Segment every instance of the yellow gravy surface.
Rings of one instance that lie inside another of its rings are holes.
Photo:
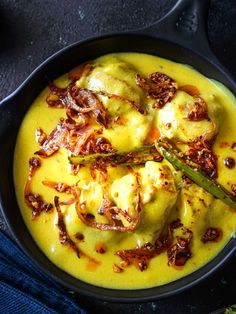
[[[142,218],[138,228],[129,234],[116,231],[102,231],[85,225],[77,216],[74,204],[62,206],[68,233],[84,252],[100,262],[96,265],[84,256],[78,257],[69,246],[61,244],[59,240],[58,218],[56,209],[49,213],[43,212],[36,219],[32,219],[32,214],[24,199],[24,189],[29,169],[28,161],[39,148],[35,140],[35,130],[40,127],[48,134],[55,128],[60,118],[65,116],[64,110],[59,108],[51,108],[47,106],[46,99],[50,88],[46,88],[34,102],[25,117],[20,129],[15,150],[14,171],[15,188],[20,209],[25,222],[36,243],[49,259],[59,267],[73,276],[94,285],[118,289],[136,289],[157,286],[176,280],[194,271],[212,259],[224,246],[234,234],[236,223],[236,213],[221,202],[194,184],[184,184],[180,174],[166,160],[160,163],[151,161],[134,169],[139,172],[141,179]],[[164,73],[176,81],[179,86],[191,85],[196,87],[208,106],[208,113],[214,124],[216,138],[213,149],[217,157],[218,176],[217,180],[228,189],[235,183],[235,169],[226,167],[223,160],[227,157],[236,158],[236,153],[230,146],[236,139],[236,103],[235,98],[224,86],[205,77],[191,67],[166,60],[155,56],[132,53],[121,53],[100,57],[94,61],[95,67],[89,75],[76,81],[78,87],[120,95],[148,108],[146,116],[119,100],[113,100],[103,96],[98,96],[113,118],[118,114],[123,117],[125,123],[112,125],[103,130],[103,134],[118,151],[129,151],[145,144],[152,128],[158,128],[161,134],[169,139],[182,141],[193,140],[206,132],[211,133],[212,124],[208,121],[190,121],[185,119],[182,106],[193,102],[192,96],[179,89],[173,99],[160,109],[152,109],[153,99],[147,99],[145,92],[134,82],[137,72],[145,78],[154,72]],[[140,271],[133,264],[117,273],[113,268],[113,264],[120,265],[121,260],[114,252],[124,249],[131,249],[149,242],[153,242],[155,238],[167,224],[176,218],[180,219],[184,226],[194,232],[191,244],[191,256],[183,267],[168,266],[167,254],[163,253],[151,259],[146,270]],[[92,178],[87,167],[81,168],[76,177],[70,173],[66,149],[62,149],[49,158],[41,159],[42,164],[32,180],[32,190],[43,196],[44,200],[53,204],[55,195],[59,196],[61,201],[69,198],[66,194],[59,193],[41,183],[45,180],[66,183],[70,185],[77,183],[82,191],[82,198],[86,203],[91,213],[95,215],[102,202],[103,192],[101,184]],[[126,167],[119,166],[109,169],[109,196],[118,207],[128,210],[131,214],[137,200],[135,180]],[[222,236],[220,241],[203,243],[200,238],[208,227],[221,228]],[[69,81],[66,75],[55,81],[56,86],[64,87],[68,85]],[[164,189],[159,175],[161,171],[165,172],[170,189]],[[101,244],[106,247],[106,252],[101,254],[95,250]],[[75,236],[83,233],[84,241],[78,241]],[[95,122],[94,127],[100,128]]]

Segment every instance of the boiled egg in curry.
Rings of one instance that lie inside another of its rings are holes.
[[[223,85],[202,75],[191,67],[154,56],[135,53],[117,53],[104,56],[81,65],[49,84],[32,104],[21,125],[15,150],[14,177],[17,200],[26,225],[39,247],[52,262],[71,275],[94,285],[117,289],[140,289],[166,284],[193,272],[215,257],[234,234],[236,225],[236,182],[235,178],[236,138],[235,119],[236,115],[235,96]]]

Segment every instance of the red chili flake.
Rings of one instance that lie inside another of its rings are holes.
[[[148,79],[146,79],[137,73],[136,78],[136,84],[141,87],[141,88],[147,92],[147,96],[148,98],[152,98],[156,100],[156,102],[153,106],[153,108],[161,108],[168,102],[172,100],[178,88],[178,86],[176,82],[171,78],[165,74],[159,72],[155,72],[150,75]]]
[[[224,159],[224,164],[227,168],[231,169],[235,167],[235,159],[231,157],[228,157]]]
[[[201,240],[203,243],[212,242],[218,242],[222,237],[223,232],[222,231],[220,228],[217,228],[209,227],[205,232],[202,237]]]

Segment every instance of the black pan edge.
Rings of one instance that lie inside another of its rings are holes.
[[[190,50],[177,45],[163,39],[155,39],[152,37],[130,33],[124,35],[116,34],[98,38],[85,40],[85,41],[73,44],[59,51],[42,63],[25,81],[18,89],[0,104],[0,114],[4,113],[0,118],[0,122],[4,122],[3,128],[0,128],[0,144],[3,144],[3,151],[8,152],[8,156],[4,155],[0,156],[0,173],[2,173],[0,185],[0,205],[5,219],[9,227],[17,242],[26,254],[35,260],[36,264],[50,276],[63,285],[70,289],[89,296],[112,302],[146,302],[170,296],[191,287],[204,279],[217,269],[228,259],[235,249],[235,239],[231,239],[222,251],[210,262],[195,272],[187,276],[172,283],[162,286],[153,288],[138,290],[118,290],[102,288],[93,286],[80,281],[74,278],[62,271],[51,263],[47,259],[41,252],[36,252],[37,248],[24,224],[20,215],[13,190],[12,168],[15,140],[21,120],[32,101],[40,90],[47,85],[47,80],[52,79],[68,71],[72,63],[77,64],[77,59],[67,62],[61,67],[59,72],[57,66],[75,50],[82,47],[91,52],[79,63],[90,59],[93,55],[97,57],[105,53],[126,51],[129,46],[128,51],[137,52],[145,52],[150,54],[154,54],[159,46],[160,55],[164,54],[166,58],[175,61],[195,65],[203,74],[207,73],[211,73],[210,77],[225,81],[225,85],[229,87],[232,91],[236,92],[236,85],[233,79],[219,66],[206,60]],[[16,116],[12,117],[13,112],[18,102],[24,103],[15,113]],[[11,178],[7,179],[3,174],[10,174]],[[142,47],[138,46],[136,41],[142,42]],[[14,212],[10,213],[11,207],[15,208]],[[175,51],[166,49],[175,47]],[[119,48],[122,41],[123,49]],[[26,96],[27,92],[32,94]],[[38,86],[33,85],[39,82]],[[7,191],[7,196],[3,193]],[[40,263],[36,258],[40,258]],[[1,121],[3,116],[5,120]],[[33,244],[34,250],[31,249]],[[20,218],[22,220],[19,225]]]

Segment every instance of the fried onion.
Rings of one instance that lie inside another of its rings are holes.
[[[80,154],[84,155],[88,154],[99,153],[112,153],[116,151],[112,146],[110,142],[104,137],[100,135],[102,133],[102,129],[91,129],[86,126],[86,124],[79,124],[74,120],[70,118],[65,119],[61,118],[60,121],[54,130],[47,136],[43,136],[43,140],[39,142],[40,146],[40,150],[34,153],[44,158],[49,157],[55,153],[61,148],[66,148],[72,155],[77,156]],[[40,133],[41,135],[43,131],[41,129]],[[37,131],[39,134],[39,129]]]
[[[42,211],[49,212],[53,209],[53,205],[50,203],[45,203],[42,196],[38,194],[31,191],[32,187],[31,187],[33,176],[34,176],[37,169],[41,166],[41,162],[39,158],[35,157],[31,157],[29,160],[29,171],[26,184],[25,183],[24,194],[25,203],[26,203],[28,207],[32,209],[32,217],[33,219],[40,215]]]
[[[115,206],[108,200],[106,196],[105,196],[102,204],[98,212],[108,218],[109,223],[101,223],[94,220],[88,219],[86,213],[86,203],[81,204],[79,199],[77,200],[76,205],[76,211],[78,216],[83,223],[88,226],[94,228],[104,231],[113,230],[111,231],[128,232],[133,232],[138,226],[140,222],[141,218],[141,211],[140,180],[138,173],[134,176],[136,177],[137,187],[137,197],[136,212],[135,216],[131,218],[128,214],[128,212],[121,209]],[[127,226],[122,225],[122,223],[119,217],[120,213],[130,224]]]
[[[69,245],[70,248],[75,251],[76,255],[80,258],[82,256],[84,256],[88,258],[89,260],[90,261],[98,265],[101,263],[88,255],[81,250],[75,243],[71,238],[68,233],[64,219],[64,216],[61,210],[61,204],[59,201],[59,197],[55,196],[54,199],[54,201],[58,216],[58,220],[57,225],[59,229],[59,239],[61,244],[64,245]]]
[[[147,98],[151,98],[156,100],[155,105],[154,103],[153,108],[161,108],[168,102],[172,100],[178,88],[178,86],[176,82],[171,78],[165,74],[159,72],[155,72],[150,75],[148,79],[146,79],[139,74],[136,75],[136,84],[140,87],[147,92]]]

